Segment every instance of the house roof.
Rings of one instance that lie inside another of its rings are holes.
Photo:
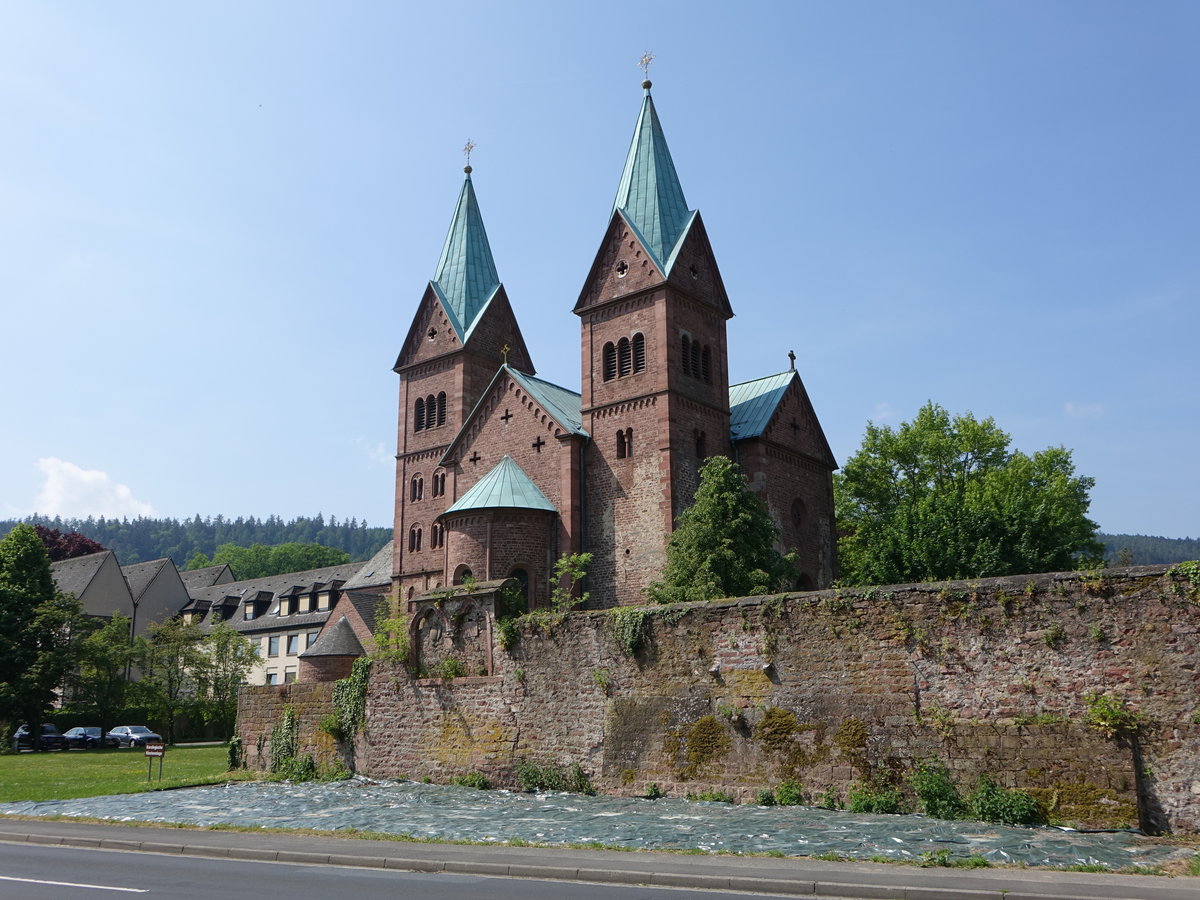
[[[316,569],[214,585],[189,591],[193,602],[198,607],[202,600],[217,605],[232,603],[240,605],[247,599],[277,598],[293,593],[298,588],[302,591],[317,585],[331,585],[337,582],[347,582],[363,566],[361,561]],[[247,632],[283,629],[324,622],[329,617],[329,611],[289,615],[288,616],[262,615],[250,620],[235,615],[229,622],[239,631]],[[212,623],[206,617],[205,627]]]
[[[369,587],[375,587],[391,584],[393,541],[389,541],[383,545],[379,551],[366,562],[361,564],[359,571],[342,585],[342,590],[349,591]]]
[[[300,654],[301,657],[352,656],[358,657],[364,655],[364,649],[348,620],[343,617],[321,635],[312,646]]]
[[[114,556],[112,551],[107,550],[51,563],[52,576],[59,591],[72,594],[79,597],[88,586],[107,559]]]
[[[558,512],[554,506],[515,461],[507,453],[503,459],[441,515],[474,510],[500,508],[520,508]]]
[[[228,565],[222,564],[191,570],[180,571],[179,575],[189,593],[194,589],[232,582],[234,578]]]
[[[381,602],[385,602],[385,598],[379,594],[351,591],[344,594],[345,598],[351,603],[368,631],[374,633],[376,617]]]
[[[448,314],[460,341],[465,343],[478,319],[499,288],[500,283],[473,187],[468,166],[466,176],[432,284]]]
[[[129,587],[131,594],[135,600],[138,600],[154,580],[164,569],[168,565],[175,566],[170,558],[161,558],[154,560],[122,566],[121,571]]]
[[[729,393],[731,438],[736,441],[761,435],[765,429],[791,383],[797,376],[794,370],[729,386]]]
[[[664,275],[668,273],[676,250],[694,218],[694,212],[689,210],[650,93],[650,84],[647,80],[643,104],[634,132],[614,203],[614,212],[619,211],[636,232],[642,243],[651,253],[657,266]]]

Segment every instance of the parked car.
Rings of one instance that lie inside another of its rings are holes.
[[[68,749],[68,743],[57,727],[53,724],[45,723],[38,727],[35,739],[35,729],[24,723],[18,727],[12,738],[12,745],[14,750],[63,750]]]
[[[117,740],[106,735],[99,726],[78,726],[68,730],[63,735],[71,749],[98,749],[104,747],[114,747],[118,746]]]
[[[142,725],[119,726],[111,730],[105,737],[115,740],[120,747],[136,747],[143,746],[149,742],[159,742],[163,740],[161,736]]]

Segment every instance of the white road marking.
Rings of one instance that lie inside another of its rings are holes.
[[[54,886],[85,888],[101,890],[138,893],[148,893],[149,889],[140,889],[90,884],[84,884],[4,876],[0,876],[0,881],[7,881]]]

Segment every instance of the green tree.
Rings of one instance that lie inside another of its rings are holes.
[[[196,669],[197,692],[202,699],[206,720],[215,724],[221,737],[226,739],[233,734],[236,724],[238,690],[259,658],[256,645],[236,631],[226,622],[220,622],[201,640],[202,661]]]
[[[289,542],[273,546],[256,543],[247,547],[231,543],[224,543],[218,546],[211,559],[199,552],[188,561],[187,569],[191,570],[214,565],[228,565],[239,581],[342,564],[350,561],[349,554],[344,551],[314,543]]]
[[[134,649],[130,639],[130,618],[115,614],[111,619],[94,628],[80,642],[77,649],[76,666],[67,679],[67,695],[72,706],[107,729],[116,725],[114,717],[124,706],[127,684],[126,673],[132,661]]]
[[[75,598],[56,591],[46,548],[31,525],[19,523],[0,543],[0,723],[9,726],[27,722],[37,725],[55,700],[74,662],[74,647],[88,631],[88,621]]]
[[[708,458],[700,470],[700,483],[693,505],[681,515],[667,546],[667,562],[660,580],[647,587],[649,599],[661,603],[702,600],[763,594],[786,588],[796,576],[792,554],[783,555],[776,549],[779,533],[762,503],[749,489],[736,464],[721,455]]]
[[[205,657],[201,645],[203,635],[198,625],[177,619],[173,619],[149,626],[150,639],[139,639],[135,653],[142,676],[136,684],[136,692],[149,710],[153,719],[163,724],[165,740],[173,744],[176,736],[176,725],[180,717],[197,709],[199,703],[197,675],[205,664]]]
[[[1029,455],[1009,449],[1010,437],[990,418],[978,420],[972,415],[955,416],[929,401],[912,422],[904,422],[895,430],[869,423],[860,449],[835,477],[835,498],[838,527],[840,577],[846,584],[885,584],[1064,570],[1078,566],[1080,557],[1099,558],[1104,548],[1096,539],[1096,524],[1086,517],[1094,479],[1076,475],[1070,451],[1057,446]]]

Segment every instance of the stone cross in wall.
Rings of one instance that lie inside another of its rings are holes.
[[[545,442],[540,435],[539,435],[535,441],[530,445],[540,454],[541,449],[545,444]]]

